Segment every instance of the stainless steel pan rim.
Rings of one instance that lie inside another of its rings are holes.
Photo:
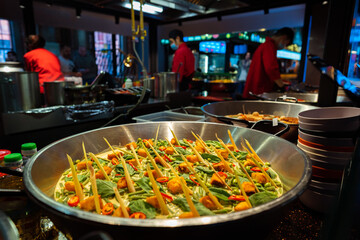
[[[156,126],[163,124],[169,127],[176,125],[183,125],[190,124],[194,126],[199,125],[210,125],[223,126],[230,130],[250,131],[259,132],[260,131],[226,125],[227,124],[190,122],[160,122],[142,123],[128,124],[103,128],[89,131],[68,137],[55,142],[41,149],[27,164],[24,170],[24,182],[28,193],[39,202],[49,208],[67,216],[78,218],[88,221],[115,226],[144,227],[170,228],[198,226],[229,222],[234,221],[274,209],[278,208],[300,196],[307,187],[311,176],[311,167],[310,160],[304,152],[294,145],[285,140],[263,132],[260,134],[266,134],[270,138],[276,138],[277,141],[281,141],[292,146],[304,159],[304,171],[298,183],[281,197],[263,205],[240,212],[236,212],[229,214],[223,214],[212,216],[206,216],[197,218],[183,219],[135,219],[117,218],[109,216],[95,215],[95,214],[72,208],[63,204],[57,202],[53,199],[45,195],[36,185],[33,180],[31,172],[37,157],[50,148],[59,143],[84,134],[102,130],[135,125],[140,128],[152,124]]]

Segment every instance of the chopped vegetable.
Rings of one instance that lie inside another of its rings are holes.
[[[67,203],[70,207],[75,207],[79,204],[80,200],[78,196],[74,196],[70,198]]]
[[[105,204],[102,210],[102,214],[105,215],[111,215],[113,213],[114,209],[114,207],[112,203],[110,202],[106,204]]]

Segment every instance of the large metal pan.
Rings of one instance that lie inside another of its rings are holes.
[[[217,237],[230,237],[234,234],[252,237],[252,239],[263,238],[265,233],[276,223],[276,217],[280,217],[283,210],[306,189],[311,175],[311,166],[309,158],[298,148],[294,144],[264,132],[222,124],[194,122],[153,122],[122,125],[94,130],[79,134],[60,140],[41,149],[27,164],[24,171],[24,181],[29,196],[36,202],[45,209],[48,215],[59,229],[66,233],[71,233],[74,239],[91,231],[101,230],[111,234],[114,239],[142,239],[152,237],[175,239],[201,238],[206,239],[213,239]],[[66,156],[68,153],[74,160],[82,158],[83,154],[81,145],[83,141],[88,152],[98,152],[106,149],[107,145],[103,138],[107,138],[110,143],[123,145],[139,138],[149,138],[154,137],[160,124],[159,138],[172,138],[170,127],[180,139],[185,138],[193,139],[191,131],[199,134],[203,139],[215,139],[215,133],[226,142],[229,142],[228,131],[229,129],[238,144],[241,138],[247,139],[262,159],[271,162],[273,168],[279,173],[285,186],[286,192],[282,197],[257,207],[245,211],[228,214],[187,219],[130,219],[99,215],[68,207],[55,201],[53,197],[55,184],[65,169],[69,167]]]
[[[264,92],[266,93],[258,94],[250,94],[253,96],[257,98],[262,100],[273,101],[281,101],[293,103],[300,103],[316,105],[318,101],[318,93],[306,93],[288,92],[284,93],[272,92]],[[351,100],[344,95],[338,95],[337,98],[336,102],[340,103],[349,102]]]
[[[241,113],[247,114],[248,113],[252,113],[256,111],[262,114],[271,114],[281,116],[294,117],[298,117],[298,114],[303,111],[318,108],[318,107],[309,105],[292,103],[252,100],[254,101],[230,101],[218,102],[207,104],[201,107],[201,109],[207,117],[208,121],[213,122],[217,122],[228,123],[232,124],[236,126],[246,127],[250,127],[255,123],[252,122],[226,117],[226,115],[229,115]],[[298,124],[289,124],[290,130],[286,133],[281,136],[283,138],[288,140],[292,142],[296,142],[298,134]]]

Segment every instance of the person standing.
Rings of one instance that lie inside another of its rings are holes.
[[[66,76],[81,76],[81,73],[75,71],[75,65],[73,61],[71,59],[71,48],[67,45],[62,45],[60,49],[60,53],[59,57],[61,68],[61,70],[65,77]]]
[[[175,52],[173,59],[172,66],[172,72],[179,72],[179,91],[185,91],[189,89],[189,85],[191,81],[195,71],[195,59],[193,54],[191,51],[183,41],[183,32],[179,30],[175,29],[170,32],[169,35],[170,46]]]
[[[281,79],[280,74],[279,66],[277,60],[277,51],[284,48],[292,43],[294,37],[294,33],[292,29],[286,27],[278,30],[274,35],[270,37],[266,37],[266,41],[258,47],[253,55],[252,62],[251,62],[243,93],[243,98],[251,98],[249,92],[256,94],[261,94],[265,92],[270,92],[274,90],[274,87],[284,91],[284,84]]]
[[[95,60],[95,58],[87,51],[85,47],[81,46],[80,46],[78,50],[78,54],[74,57],[74,60],[75,66],[82,75],[83,80],[83,84],[89,84],[93,82],[97,75],[97,66]]]
[[[25,66],[25,70],[33,72],[38,72],[39,81],[40,89],[40,93],[44,93],[44,82],[58,81],[63,81],[64,77],[61,71],[60,62],[57,56],[44,48],[46,40],[42,36],[38,35],[29,35],[26,40],[27,49],[30,50],[24,56]]]

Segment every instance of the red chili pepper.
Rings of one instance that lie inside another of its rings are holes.
[[[72,177],[72,173],[70,173],[66,176],[68,177]]]
[[[140,212],[135,212],[129,216],[131,217],[129,218],[142,219],[146,219],[146,215],[144,213]]]
[[[164,193],[160,192],[160,193],[164,198],[169,200],[171,203],[173,200],[174,199],[170,196]]]
[[[235,152],[241,152],[239,150],[235,150]]]
[[[185,149],[186,149],[186,146],[175,145],[175,147],[179,147]]]
[[[196,185],[201,185],[196,181],[196,177],[192,174],[190,174],[189,177]]]
[[[254,167],[249,170],[256,172],[261,172],[260,168],[258,167]],[[269,170],[268,169],[266,166],[264,169],[263,167],[264,171],[265,171]]]
[[[216,172],[220,175],[218,176],[225,176],[223,177],[227,178],[227,174],[223,172]]]
[[[118,159],[114,158],[111,160],[111,163],[114,165],[118,165],[119,163]]]
[[[115,176],[121,176],[123,174],[115,174]]]
[[[191,140],[186,140],[187,142],[192,143],[194,142]]]
[[[165,151],[166,149],[166,147],[164,146],[160,146],[159,149],[161,151]]]
[[[160,183],[168,182],[169,181],[169,177],[158,177],[160,178],[156,178],[156,181]]]
[[[70,207],[75,207],[79,204],[80,200],[78,196],[74,196],[72,197],[67,201],[69,202],[67,202]]]
[[[114,208],[113,204],[109,202],[110,203],[105,204],[105,205],[102,210],[102,214],[105,215],[109,215],[113,213],[114,209]]]
[[[136,171],[138,171],[138,169],[130,162],[126,162]]]
[[[229,200],[240,201],[245,201],[245,197],[241,195],[232,195],[228,197]]]
[[[170,162],[172,162],[172,160],[165,154],[164,153],[164,158]]]

